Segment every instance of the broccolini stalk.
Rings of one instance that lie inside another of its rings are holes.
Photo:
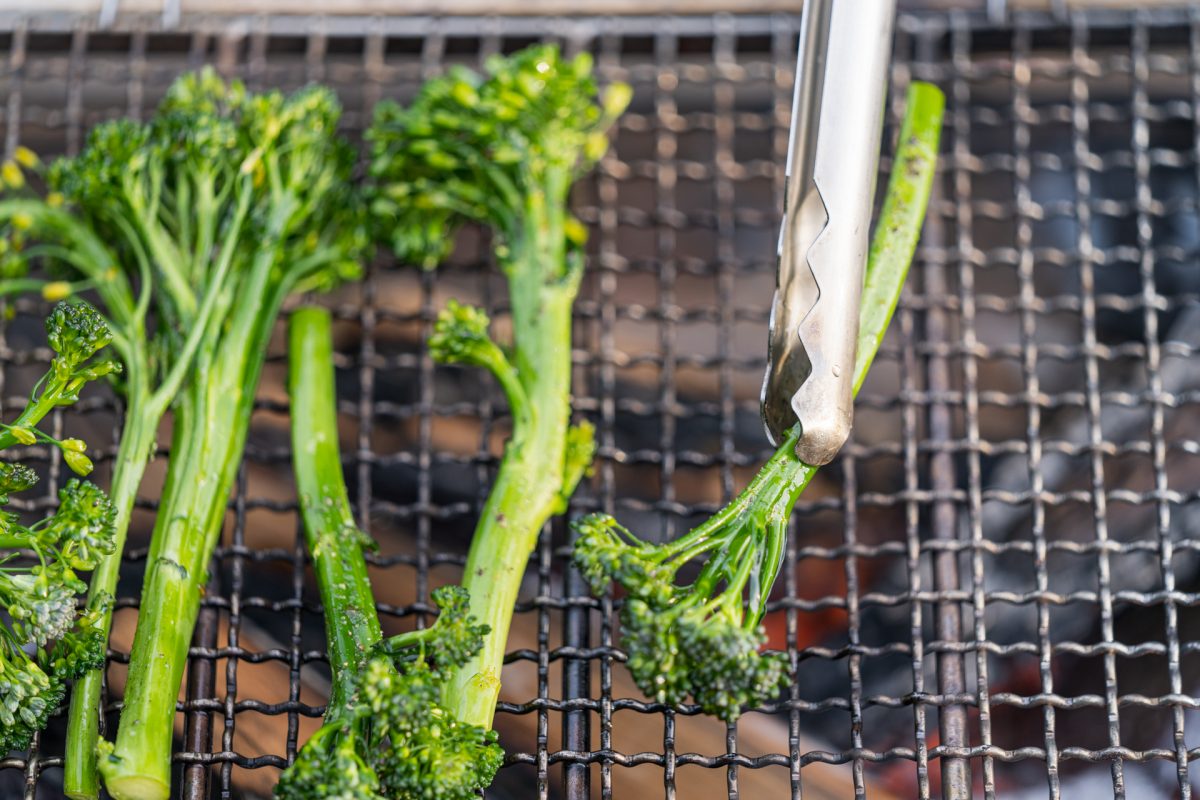
[[[633,679],[646,694],[659,702],[679,704],[690,695],[704,711],[728,721],[736,720],[744,706],[764,703],[787,682],[788,663],[784,653],[760,653],[766,635],[761,623],[785,551],[787,524],[797,499],[817,470],[796,457],[795,446],[801,434],[800,424],[793,427],[770,460],[737,498],[702,525],[672,541],[656,545],[640,541],[608,515],[593,514],[578,521],[574,560],[598,595],[614,581],[628,593],[621,610],[622,640]],[[930,193],[936,161],[944,101],[939,89],[917,82],[910,87],[905,116],[885,201],[872,241],[862,298],[854,387],[856,394],[873,360],[898,300],[915,248]],[[703,560],[697,576],[689,585],[677,583],[679,569],[697,559]]]
[[[211,557],[222,528],[227,502],[247,435],[255,392],[273,326],[286,298],[295,292],[326,288],[358,275],[365,245],[356,198],[350,186],[354,152],[335,130],[341,112],[331,92],[314,86],[286,97],[277,91],[251,96],[237,83],[226,84],[210,73],[182,78],[174,92],[184,110],[206,110],[215,120],[211,133],[180,155],[189,168],[183,182],[166,177],[160,193],[194,198],[196,215],[188,221],[165,215],[138,238],[155,262],[178,260],[164,271],[164,285],[200,285],[218,293],[217,308],[205,324],[202,340],[177,399],[171,458],[151,542],[120,727],[114,744],[101,743],[100,769],[109,793],[119,800],[160,800],[168,796],[175,703]],[[176,120],[172,104],[159,113],[179,141],[188,142],[193,130],[187,118]],[[214,209],[223,211],[220,228],[206,225]],[[162,313],[191,314],[183,304],[173,309],[166,302]],[[205,286],[223,267],[228,270],[218,285]],[[151,190],[143,201],[150,207],[162,199]]]
[[[8,619],[0,624],[0,753],[26,748],[61,702],[68,682],[105,661],[105,633],[98,624],[112,599],[102,595],[80,608],[76,597],[88,588],[78,574],[94,569],[97,563],[114,549],[114,509],[105,494],[92,483],[72,479],[60,490],[57,514],[32,525],[22,525],[16,513],[0,510],[0,605]],[[40,380],[22,413],[10,424],[0,426],[0,449],[42,441],[60,448],[70,469],[88,475],[92,466],[81,440],[57,441],[35,427],[52,408],[73,404],[84,384],[118,370],[114,362],[92,357],[109,342],[111,334],[96,310],[82,303],[77,306],[59,304],[47,320],[47,332],[56,356],[48,373]],[[12,493],[28,490],[37,483],[37,473],[20,463],[0,462],[0,509],[9,505]]]
[[[508,281],[513,334],[508,354],[489,338],[487,317],[480,311],[452,303],[442,314],[430,344],[435,359],[490,368],[504,389],[513,417],[513,430],[470,548],[463,584],[470,596],[472,614],[491,629],[480,652],[459,669],[447,693],[448,710],[465,723],[490,727],[499,690],[499,678],[514,605],[525,568],[544,522],[562,509],[591,462],[595,446],[590,424],[570,425],[571,315],[583,268],[584,227],[566,208],[571,184],[604,154],[607,129],[628,103],[631,91],[623,83],[609,86],[600,105],[587,53],[566,61],[553,46],[533,46],[510,57],[489,59],[484,76],[459,68],[424,85],[410,108],[381,103],[368,135],[373,145],[371,175],[377,189],[371,208],[400,259],[431,268],[449,251],[456,227],[471,220],[493,231],[495,256]]]
[[[169,349],[147,322],[155,279],[145,257],[123,263],[121,254],[109,247],[111,230],[96,229],[81,211],[64,208],[65,179],[72,164],[96,186],[122,175],[127,181],[136,171],[134,164],[95,152],[122,138],[106,135],[104,125],[94,133],[87,149],[74,161],[57,163],[47,179],[54,189],[43,199],[29,197],[0,200],[0,220],[9,238],[2,240],[4,281],[0,281],[0,292],[8,294],[39,290],[46,299],[90,289],[107,316],[114,350],[124,373],[117,387],[125,401],[124,425],[115,463],[110,497],[115,510],[113,551],[99,561],[92,576],[88,602],[101,611],[96,624],[106,641],[111,624],[111,610],[101,601],[115,592],[122,551],[138,487],[154,448],[158,423],[174,397],[188,365],[204,334],[202,323],[211,315],[218,293],[206,299],[187,338],[180,340],[178,332],[170,332],[176,347]],[[82,674],[73,689],[64,778],[65,791],[70,797],[95,798],[98,794],[94,752],[99,722],[99,703],[103,662]],[[77,279],[72,281],[20,278],[32,261],[38,260]],[[18,159],[26,169],[41,169],[35,155],[18,149]],[[82,199],[82,193],[71,192],[73,203]]]
[[[441,703],[448,671],[466,661],[481,645],[487,627],[473,624],[464,589],[446,586],[432,593],[441,613],[433,626],[383,640],[362,549],[372,543],[354,523],[343,478],[338,443],[330,314],[322,309],[306,308],[293,314],[290,323],[290,388],[294,470],[307,541],[324,608],[332,690],[322,728],[313,735],[281,777],[275,793],[280,800],[403,800],[413,799],[469,800],[490,783],[503,758],[494,732],[458,721]]]

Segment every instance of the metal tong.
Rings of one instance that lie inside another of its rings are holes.
[[[853,411],[853,385],[860,302],[866,265],[896,0],[806,0],[803,8],[787,167],[784,216],[779,243],[777,283],[770,320],[768,365],[761,394],[762,417],[772,444],[778,444],[798,421],[802,430],[795,451],[806,464],[828,464],[849,437]]]

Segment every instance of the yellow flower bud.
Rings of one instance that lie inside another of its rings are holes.
[[[94,470],[94,465],[88,456],[80,452],[72,450],[63,450],[64,459],[69,467],[77,474],[82,477],[88,476]]]
[[[597,131],[588,135],[585,141],[584,150],[584,157],[589,162],[597,162],[605,155],[609,144],[607,136],[604,132]]]
[[[82,453],[86,451],[86,443],[82,440],[75,438],[71,438],[62,440],[61,445],[64,450],[67,450]]]
[[[586,226],[577,218],[573,216],[569,216],[564,220],[563,227],[563,231],[568,241],[577,246],[582,245],[587,241],[588,232]]]
[[[243,161],[239,169],[240,175],[249,175],[253,174],[256,168],[260,165],[262,153],[261,148],[256,148]]]
[[[36,436],[30,428],[22,426],[10,426],[8,429],[17,442],[24,445],[33,445],[37,441]]]
[[[49,302],[56,302],[62,300],[71,295],[72,290],[70,282],[64,281],[55,281],[46,284],[42,290],[42,298]]]
[[[52,208],[60,208],[64,203],[65,199],[63,195],[59,192],[54,191],[47,194],[46,199],[46,204]]]
[[[39,163],[39,159],[36,153],[32,150],[23,146],[18,146],[14,153],[14,157],[17,163],[27,168],[35,168]]]
[[[21,212],[12,216],[12,224],[15,229],[19,231],[24,231],[30,229],[33,225],[33,219],[28,213]]]
[[[603,95],[602,102],[605,115],[610,118],[615,118],[625,111],[633,97],[633,91],[630,85],[619,81],[608,86]]]
[[[2,179],[4,184],[12,188],[22,188],[25,184],[25,180],[24,175],[20,167],[13,161],[9,160],[0,165],[0,179]]]

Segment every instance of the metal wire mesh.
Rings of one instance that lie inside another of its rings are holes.
[[[1200,252],[1200,13],[1162,11],[1017,16],[999,26],[972,15],[904,15],[898,24],[892,114],[912,78],[938,82],[949,98],[942,170],[919,258],[885,348],[859,401],[854,440],[800,501],[769,626],[773,644],[791,655],[796,682],[785,698],[729,727],[642,699],[625,676],[612,597],[594,601],[568,566],[569,533],[560,521],[545,531],[521,596],[497,724],[511,759],[494,788],[495,797],[746,797],[1191,796],[1199,639],[1196,517]],[[185,18],[176,30],[131,17],[101,31],[88,18],[20,16],[1,19],[4,149],[26,144],[47,155],[77,152],[91,124],[118,115],[144,116],[180,70],[210,62],[260,88],[326,81],[342,94],[348,131],[357,136],[378,98],[408,98],[423,77],[546,37],[594,52],[601,76],[632,82],[636,97],[607,158],[577,192],[576,210],[593,231],[588,277],[576,312],[575,408],[598,425],[597,467],[570,510],[609,509],[649,536],[674,534],[719,507],[767,455],[757,413],[794,62],[794,17],[522,19]],[[487,264],[485,239],[469,231],[450,266],[423,274],[380,259],[362,283],[335,296],[346,471],[361,523],[382,543],[373,571],[386,626],[405,626],[428,612],[428,590],[455,578],[506,427],[500,396],[476,374],[433,365],[423,347],[437,308],[450,296],[482,302],[504,327],[503,285]],[[177,785],[185,798],[262,796],[320,716],[325,669],[317,594],[307,575],[288,467],[282,343],[276,341],[194,643],[180,717]],[[59,797],[62,724],[55,723],[31,752],[0,760],[0,790],[29,798]],[[47,359],[36,334],[37,303],[23,303],[1,333],[3,396],[10,409]],[[133,534],[109,667],[110,709],[117,709],[159,463]],[[54,431],[116,431],[119,407],[99,395],[54,419]],[[51,505],[61,470],[50,452],[42,506]]]

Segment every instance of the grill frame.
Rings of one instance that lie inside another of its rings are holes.
[[[613,797],[613,769],[651,763],[662,769],[664,795],[674,797],[680,767],[724,769],[727,796],[738,797],[741,769],[787,768],[793,798],[804,795],[803,767],[848,764],[856,797],[868,794],[874,764],[912,762],[918,796],[986,796],[1005,790],[996,773],[1010,763],[1039,762],[1050,797],[1061,795],[1060,761],[1108,764],[1114,796],[1124,796],[1127,766],[1161,762],[1174,766],[1176,791],[1190,797],[1189,765],[1200,752],[1187,746],[1185,713],[1200,704],[1185,683],[1185,657],[1200,649],[1179,632],[1178,614],[1200,598],[1175,586],[1175,549],[1200,550],[1200,541],[1172,540],[1171,513],[1194,496],[1170,488],[1166,416],[1197,399],[1162,386],[1163,358],[1196,358],[1193,347],[1158,340],[1159,310],[1196,303],[1196,296],[1165,297],[1157,288],[1154,222],[1163,216],[1149,174],[1172,149],[1151,146],[1149,127],[1167,117],[1200,118],[1200,14],[1194,10],[1015,15],[1002,28],[978,14],[900,16],[892,100],[913,77],[942,84],[949,97],[942,175],[914,273],[883,357],[901,373],[900,393],[864,395],[862,408],[899,410],[900,440],[849,444],[836,466],[840,496],[799,502],[775,610],[786,616],[787,641],[795,642],[803,616],[835,608],[849,619],[844,646],[790,648],[792,662],[846,662],[846,694],[809,699],[797,688],[777,711],[788,719],[787,751],[752,756],[739,751],[737,725],[727,729],[724,753],[675,752],[675,726],[695,709],[667,709],[613,693],[613,671],[621,669],[611,597],[594,600],[566,562],[569,532],[558,519],[542,538],[519,610],[537,617],[537,648],[509,655],[536,666],[537,698],[501,705],[501,714],[537,715],[536,749],[511,753],[511,762],[531,768],[539,797]],[[760,463],[766,451],[747,449],[738,425],[748,406],[734,384],[761,360],[728,343],[739,323],[765,325],[769,296],[697,311],[725,333],[711,358],[679,351],[677,327],[690,311],[675,303],[676,280],[696,272],[713,278],[720,298],[734,298],[737,278],[774,269],[769,256],[739,258],[738,229],[777,226],[775,212],[737,205],[737,184],[748,171],[766,173],[780,196],[796,19],[728,14],[701,18],[194,18],[184,15],[189,64],[211,60],[259,89],[269,77],[273,42],[302,36],[306,79],[334,81],[326,56],[330,38],[361,41],[361,113],[385,92],[391,37],[420,40],[420,49],[399,59],[406,81],[435,72],[451,39],[475,36],[477,56],[529,37],[594,48],[603,79],[626,78],[622,37],[650,38],[638,75],[658,85],[644,121],[661,156],[657,168],[610,153],[590,183],[595,195],[579,212],[595,232],[591,295],[580,302],[576,360],[579,412],[598,422],[600,454],[592,486],[573,502],[571,513],[594,509],[657,515],[668,535],[706,507],[676,499],[676,472],[684,467],[717,470],[723,496],[731,496],[743,468]],[[300,668],[320,655],[303,648],[302,619],[318,610],[305,586],[302,536],[289,551],[256,554],[246,543],[246,514],[259,507],[294,514],[289,502],[248,497],[245,467],[238,478],[230,540],[220,548],[190,658],[184,751],[178,754],[183,798],[231,795],[234,768],[280,767],[294,750],[296,724],[321,709],[301,702]],[[341,409],[357,423],[356,439],[343,441],[360,521],[369,530],[381,504],[372,491],[372,473],[388,460],[371,449],[378,420],[405,417],[416,420],[415,448],[390,458],[419,471],[415,502],[384,510],[412,523],[417,554],[381,563],[414,568],[418,598],[428,597],[430,571],[462,560],[432,544],[439,515],[473,514],[479,502],[438,507],[432,473],[438,464],[470,464],[484,485],[495,454],[448,455],[434,451],[434,421],[449,411],[435,400],[435,368],[421,349],[388,360],[377,351],[375,331],[389,322],[412,322],[428,334],[445,277],[425,273],[412,279],[420,307],[399,315],[378,303],[377,284],[392,264],[373,264],[359,294],[337,305],[338,318],[362,332],[356,353],[341,353],[342,372],[356,375],[362,396]],[[1041,162],[1028,143],[1044,122],[1029,89],[1047,74],[1066,81],[1074,164],[1065,164],[1079,196],[1067,210],[1082,220],[1133,212],[1138,288],[1131,301],[1096,293],[1096,270],[1108,264],[1106,250],[1081,231],[1073,248],[1050,252],[1035,245],[1045,209],[1034,201],[1032,182]],[[11,154],[28,119],[22,83],[41,68],[67,88],[61,118],[50,113],[40,122],[75,150],[89,122],[84,80],[90,41],[105,35],[88,17],[0,15],[0,31],[9,31],[4,149]],[[1053,609],[1077,602],[1057,589],[1048,563],[1064,544],[1047,538],[1046,514],[1061,502],[1090,503],[1097,530],[1083,551],[1096,554],[1100,642],[1058,642],[1050,631]],[[1102,379],[1110,360],[1131,354],[1148,362],[1146,389],[1128,402],[1149,405],[1153,486],[1144,492],[1111,485],[1105,459],[1129,443],[1105,440],[1102,411],[1121,400]],[[1115,209],[1083,199],[1096,170],[1087,127],[1092,120],[1125,119],[1119,102],[1094,110],[1089,83],[1111,68],[1133,81],[1128,107],[1135,192]],[[240,621],[257,602],[245,586],[247,568],[262,557],[291,563],[293,594],[274,610],[295,619],[288,650],[262,655],[239,646]],[[1163,609],[1166,635],[1146,653],[1166,656],[1168,692],[1150,697],[1123,695],[1117,680],[1118,661],[1140,646],[1122,642],[1114,627],[1118,612],[1133,604]],[[1088,417],[1087,440],[1070,445],[1086,456],[1092,489],[1083,496],[1043,486],[1041,464],[1060,444],[1043,440],[1041,419],[1060,403],[1079,400]],[[1031,486],[1012,505],[1028,504],[1032,535],[1020,548],[990,539],[984,505],[1005,500],[984,481],[985,463],[998,450],[1025,455]],[[1040,322],[1068,297],[1041,290],[1039,265],[1057,258],[1080,265],[1080,344],[1047,349],[1035,338]],[[615,331],[640,315],[655,322],[662,378],[652,401],[621,397],[619,379],[628,358],[615,345]],[[677,208],[677,180],[690,169],[711,179],[716,208],[701,220],[715,232],[710,263],[679,260],[671,252],[695,219]],[[1010,93],[996,127],[1012,123],[1012,159],[979,157],[972,138],[990,118],[975,106],[981,70],[1008,70]],[[127,105],[142,114],[156,40],[172,36],[157,17],[120,17],[114,26],[129,38]],[[712,163],[675,156],[693,113],[677,109],[678,83],[712,81]],[[767,86],[776,110],[760,114],[772,150],[748,161],[735,156],[737,127],[736,92],[746,80]],[[236,715],[257,709],[291,718],[287,753],[251,756],[236,752]],[[263,657],[290,665],[289,702],[269,705],[237,696],[237,664]],[[1104,694],[1056,692],[1055,659],[1075,646],[1104,659]],[[615,712],[654,715],[663,725],[662,752],[623,753],[611,747]],[[1132,748],[1123,743],[1120,715],[1126,707],[1167,709],[1172,746]],[[1006,550],[1032,555],[1034,587],[1010,600],[987,588],[991,557]],[[1113,590],[1110,561],[1139,551],[1154,553],[1162,574],[1162,587],[1141,593]],[[1105,710],[1107,747],[1059,746],[1058,716],[1077,707]],[[861,669],[889,648],[911,658],[911,691],[870,695]],[[911,612],[908,642],[869,643],[860,628],[865,608],[907,603]],[[1001,747],[991,728],[992,705],[1040,711],[1040,741]],[[1036,610],[1036,637],[1012,643],[988,640],[988,612],[1006,601]],[[1143,340],[1114,350],[1097,339],[1097,314],[1131,305],[1143,314]],[[866,717],[876,708],[912,708],[912,746],[873,747]],[[990,658],[1035,655],[1038,691],[989,691]],[[1107,503],[1131,501],[1154,509],[1156,530],[1131,542],[1109,537]],[[799,561],[843,561],[845,592],[839,596],[806,597],[796,581]],[[371,399],[382,363],[401,368],[421,383],[415,403],[385,409]],[[831,708],[849,715],[849,747],[804,749],[808,718]],[[1085,361],[1082,398],[1041,391],[1043,358]],[[656,501],[618,500],[619,471],[630,462],[656,467],[664,487]],[[637,268],[657,275],[658,302],[630,316],[615,300],[620,279]],[[991,442],[980,429],[981,415],[994,406],[1024,410],[1029,433],[1023,442]],[[682,363],[718,372],[717,396],[693,407],[681,400],[674,373]],[[616,421],[627,413],[658,414],[658,446],[632,450],[617,445]],[[859,568],[877,558],[902,558],[910,583],[902,593],[871,592]],[[904,541],[864,542],[860,510],[903,507]],[[859,469],[880,457],[901,460],[903,489],[882,495],[859,490]],[[1023,391],[1002,397],[979,378],[979,368],[998,353],[1019,361]],[[618,256],[617,229],[627,224],[652,230],[657,257],[639,268]],[[641,221],[620,210],[623,180],[652,170],[654,208]],[[678,427],[696,413],[717,419],[718,443],[709,451],[679,450]],[[1016,320],[1021,339],[1010,349],[980,341],[975,320],[998,309]],[[1015,248],[984,252],[973,239],[980,220],[1012,213]],[[23,771],[27,798],[53,796],[37,789],[41,774],[59,763],[35,750],[28,758],[0,760],[0,772]],[[803,520],[829,511],[840,515],[841,543],[834,547],[805,544]],[[1191,82],[1188,103],[1152,100],[1146,84],[1155,71],[1184,75]],[[996,170],[1013,174],[1011,204],[973,200],[974,178]],[[1011,300],[974,291],[979,274],[997,265],[1013,266],[1018,284]],[[1156,52],[1156,38],[1181,25],[1189,32],[1185,56]],[[743,37],[769,41],[749,73],[737,63]],[[1056,32],[1065,39],[1066,59],[1036,54],[1032,43]],[[1128,30],[1128,57],[1106,44],[1100,61],[1090,55],[1092,37],[1119,39]],[[490,398],[471,407],[486,431],[503,420]],[[42,506],[50,506],[62,471],[51,453]],[[709,49],[711,66],[680,59],[680,42]],[[28,355],[0,340],[4,364],[44,358],[44,350]],[[62,33],[64,46],[30,47],[30,37]],[[978,55],[988,36],[1010,42],[988,59]],[[287,452],[268,451],[249,457],[286,468]],[[551,664],[561,660],[562,700],[553,697]],[[388,613],[421,618],[430,608],[420,602]],[[562,745],[550,742],[551,715],[561,716]],[[82,410],[112,413],[111,401],[88,400]],[[139,574],[145,550],[129,553],[130,569]],[[220,667],[226,670],[225,697],[215,697]],[[270,397],[259,405],[267,413],[286,409]],[[55,432],[71,423],[71,412],[55,416]],[[219,748],[212,743],[217,718],[225,723]],[[17,303],[21,314],[37,313],[38,304]]]

